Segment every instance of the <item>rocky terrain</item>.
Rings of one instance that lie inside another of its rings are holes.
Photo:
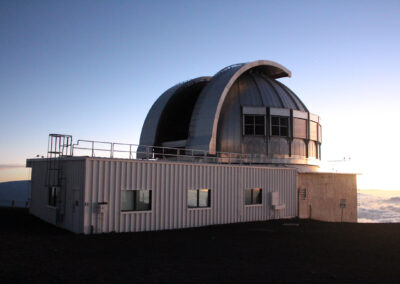
[[[282,282],[397,282],[400,277],[400,224],[353,224],[327,223],[304,220],[284,220],[234,224],[168,231],[116,234],[92,235],[75,235],[50,225],[28,214],[27,209],[7,208],[0,208],[0,278],[2,283],[84,283],[88,282],[109,283],[164,282],[193,282],[197,283],[214,282],[263,282],[267,281]]]

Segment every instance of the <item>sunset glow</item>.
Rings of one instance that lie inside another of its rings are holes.
[[[221,2],[126,2],[97,4],[90,2],[39,2],[27,4],[16,1],[7,1],[0,4],[0,44],[2,48],[0,55],[0,119],[2,126],[0,137],[0,182],[29,179],[30,171],[24,168],[25,159],[46,154],[48,133],[72,134],[74,138],[127,143],[138,143],[144,119],[151,106],[163,91],[186,78],[208,75],[234,62],[248,62],[260,58],[280,62],[292,72],[292,77],[279,79],[297,94],[313,114],[317,113],[322,119],[322,148],[323,170],[359,172],[357,187],[367,189],[400,189],[396,173],[400,154],[397,146],[400,136],[397,129],[400,86],[398,82],[400,75],[400,35],[400,3],[396,1],[340,1],[331,2],[309,1],[299,3],[291,1],[285,3],[252,1],[227,3]],[[10,168],[10,164],[20,166]]]

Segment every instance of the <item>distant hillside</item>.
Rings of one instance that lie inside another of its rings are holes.
[[[30,197],[30,181],[14,181],[12,182],[6,182],[0,183],[0,206],[11,206],[14,199],[14,205],[16,207],[25,207],[26,203]]]

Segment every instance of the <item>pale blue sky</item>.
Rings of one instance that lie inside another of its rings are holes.
[[[323,117],[323,159],[337,159],[350,156],[355,163],[355,170],[364,173],[364,187],[400,188],[395,179],[397,165],[392,161],[399,160],[398,108],[400,104],[400,1],[168,1],[0,1],[0,181],[6,180],[11,171],[3,169],[9,164],[23,164],[26,159],[46,152],[48,133],[71,133],[75,138],[134,143],[138,142],[142,125],[148,110],[159,95],[174,84],[197,76],[212,75],[227,65],[261,59],[276,61],[292,71],[293,77],[281,80],[299,96],[312,112]]]

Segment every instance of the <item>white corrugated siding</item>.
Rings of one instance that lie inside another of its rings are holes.
[[[46,175],[48,167],[46,159],[40,159],[28,160],[32,167],[31,182],[31,200],[30,213],[48,222],[77,233],[83,233],[83,227],[82,217],[83,209],[83,191],[84,187],[85,159],[83,158],[70,158],[61,162],[62,166],[61,198],[63,210],[63,216],[61,220],[56,221],[56,208],[48,206],[48,188],[46,184]]]
[[[128,232],[170,229],[249,221],[296,217],[297,213],[296,184],[296,169],[269,168],[263,167],[164,162],[156,161],[127,160],[92,158],[87,158],[86,163],[84,229],[84,233],[117,232]],[[120,212],[120,194],[122,189],[143,189],[152,190],[152,211]],[[211,208],[187,209],[187,189],[203,189],[211,189]],[[262,187],[262,205],[244,206],[244,188]],[[270,208],[270,197],[268,193],[274,191],[278,191],[280,203],[286,205],[285,209],[275,212]],[[95,211],[95,207],[98,202],[108,202],[107,209],[100,215]]]

